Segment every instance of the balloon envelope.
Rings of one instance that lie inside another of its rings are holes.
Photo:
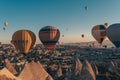
[[[32,36],[33,34],[32,35],[33,32],[26,30],[19,30],[15,32],[12,37],[12,42],[16,48],[18,50],[23,53],[27,54],[32,46],[33,46],[36,40],[36,39],[35,35],[34,37]],[[31,33],[30,34],[30,32],[31,32]]]
[[[84,7],[86,11],[88,8],[87,6]]]
[[[33,47],[36,41],[36,36],[32,31],[28,30],[25,31],[28,31],[32,38],[32,40],[31,49]]]
[[[8,26],[8,22],[4,22],[4,26],[7,27]]]
[[[112,43],[117,47],[120,47],[120,23],[115,23],[117,24],[113,24],[108,27],[106,31],[107,36]]]
[[[81,37],[84,38],[84,34],[82,34]]]
[[[39,34],[39,38],[43,44],[45,48],[47,48],[49,50],[53,49],[56,44],[58,41],[60,36],[60,32],[59,31],[56,27],[52,26],[47,26],[43,27],[41,30],[40,28]]]
[[[5,27],[3,27],[3,30],[5,30]]]
[[[103,25],[97,25],[92,28],[92,32],[91,32],[93,36],[100,45],[101,45],[104,40],[106,37],[106,31],[107,27]]]

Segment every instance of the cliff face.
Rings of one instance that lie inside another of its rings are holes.
[[[90,63],[86,60],[85,61],[83,64],[81,73],[79,77],[79,80],[96,80],[95,74],[92,68]]]
[[[82,65],[81,61],[77,58],[75,61],[76,65],[75,70],[75,74],[76,76],[80,75],[82,69]]]
[[[33,62],[33,61],[30,63],[26,63],[25,67],[24,68],[21,73],[20,72],[19,78],[23,80],[53,80],[51,76],[47,73],[39,62]]]
[[[13,75],[17,74],[17,72],[11,64],[9,60],[7,59],[5,59],[6,67]]]
[[[22,80],[18,78],[17,78],[10,72],[9,72],[7,68],[2,68],[4,69],[0,70],[0,80]]]

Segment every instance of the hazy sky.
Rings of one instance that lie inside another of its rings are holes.
[[[107,23],[110,25],[114,23],[119,23],[120,21],[120,0],[0,0],[0,41],[4,43],[5,42],[9,43],[11,39],[13,33],[18,30],[23,29],[27,29],[32,31],[36,34],[37,40],[37,42],[40,42],[38,38],[38,33],[41,28],[47,25],[51,25],[56,26],[60,31],[62,33],[60,34],[65,36],[63,39],[61,36],[60,41],[63,42],[74,42],[89,41],[93,41],[94,39],[91,34],[91,29],[94,25]],[[4,24],[5,21],[9,22],[9,24],[5,31],[3,30]],[[85,38],[83,39],[81,38],[81,34],[85,34]],[[88,10],[83,9],[86,5],[88,8]]]

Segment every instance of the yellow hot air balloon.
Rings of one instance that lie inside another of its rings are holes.
[[[32,31],[26,30],[19,30],[15,32],[12,37],[12,42],[16,48],[18,50],[23,53],[27,54],[32,46],[35,44],[36,38],[36,37]]]
[[[32,31],[28,30],[27,30],[30,34],[32,38],[32,42],[31,49],[33,47],[36,41],[36,36]]]
[[[106,22],[104,25],[97,25],[92,28],[92,32],[91,32],[93,36],[100,45],[101,47],[102,43],[107,36],[106,35],[107,24],[108,25]]]
[[[8,22],[4,22],[4,26],[7,27],[8,26]]]

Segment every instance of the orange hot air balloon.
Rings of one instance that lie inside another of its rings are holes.
[[[32,38],[32,41],[31,50],[34,45],[36,41],[36,36],[32,31],[28,30],[27,30],[30,34]]]
[[[32,31],[26,30],[19,30],[15,32],[12,37],[12,42],[16,48],[18,50],[23,53],[27,54],[32,46],[35,44],[36,38],[34,34]],[[34,35],[34,37],[32,36]]]
[[[107,25],[109,24],[105,23],[104,25],[97,25],[92,28],[92,32],[91,32],[93,36],[100,45],[101,47],[102,43],[106,37],[106,33]]]
[[[60,32],[56,27],[52,26],[47,26],[43,27],[41,30],[40,28],[39,34],[39,38],[43,44],[45,48],[49,49],[47,50],[52,50],[58,41],[60,37]]]

